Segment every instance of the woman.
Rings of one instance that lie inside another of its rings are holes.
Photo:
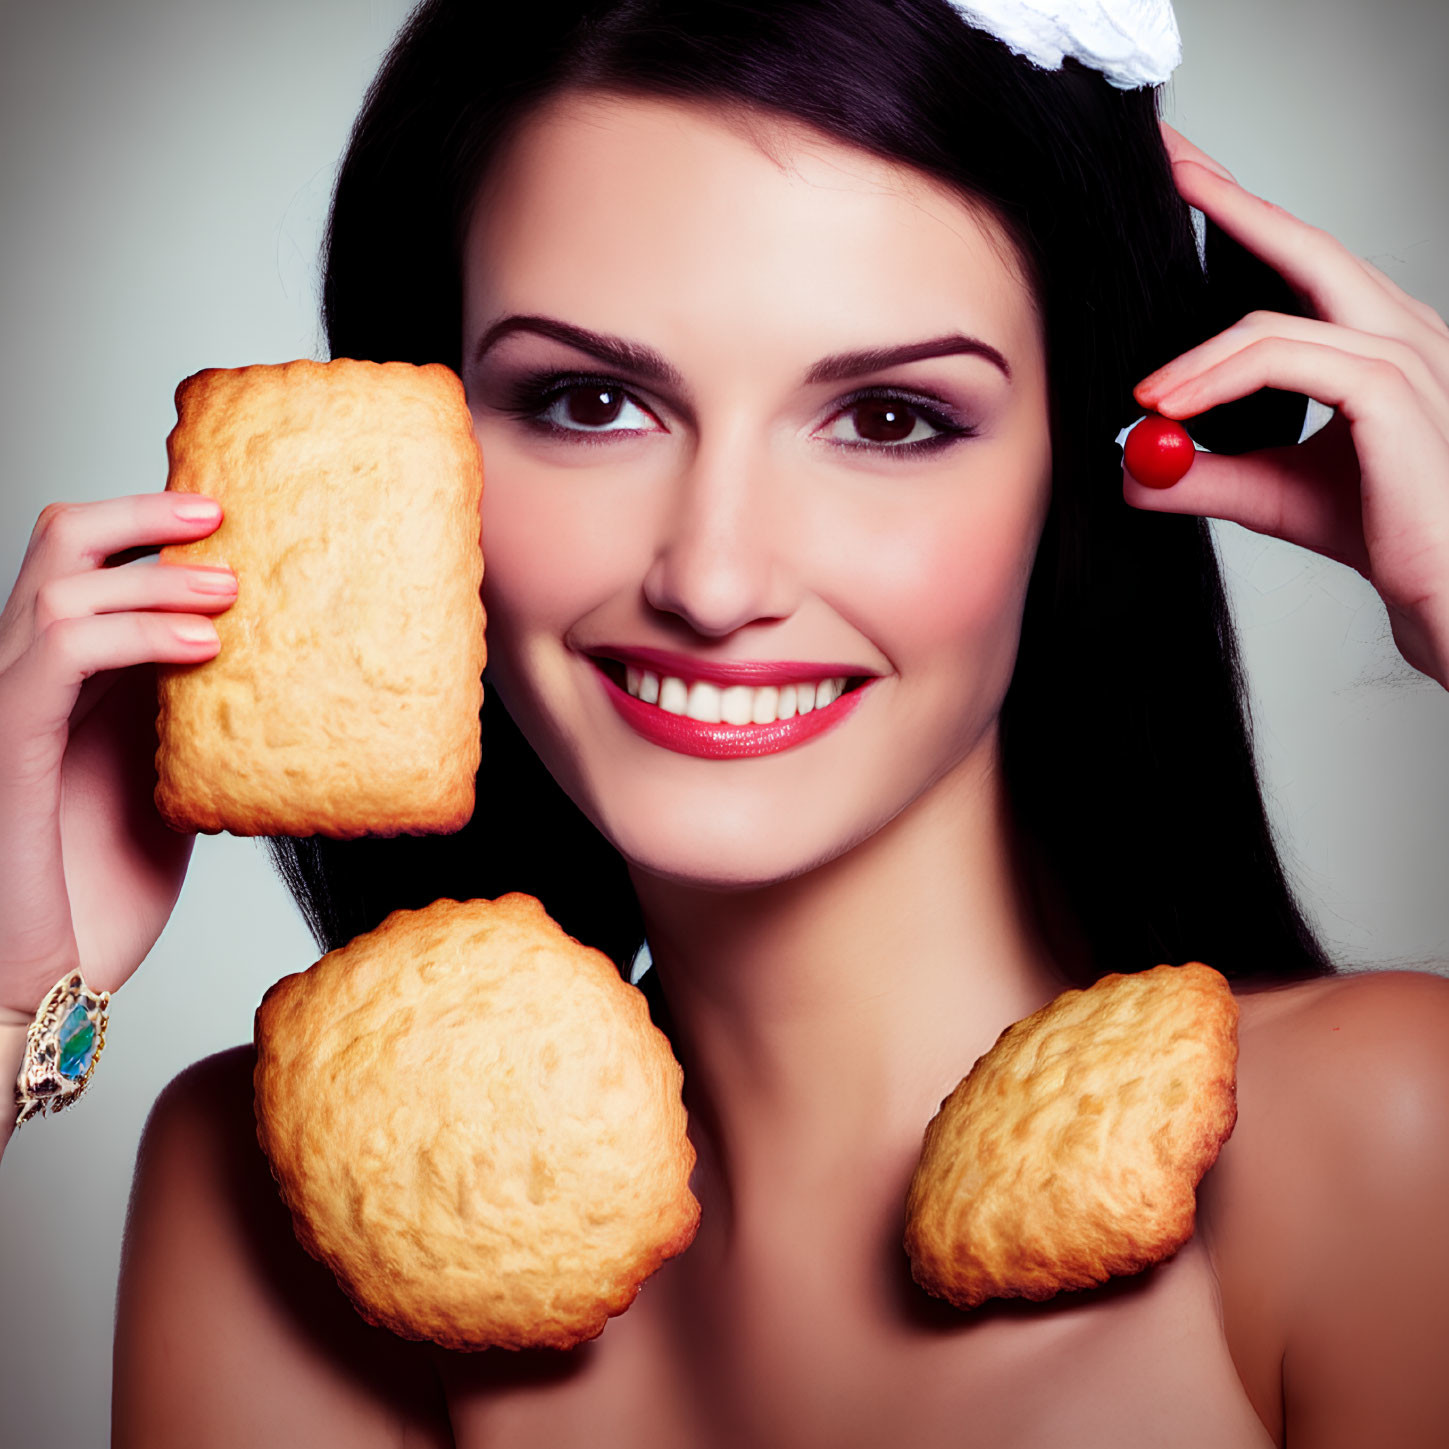
[[[625,957],[647,926],[656,1004],[684,1062],[705,1218],[699,1239],[596,1344],[566,1358],[438,1355],[368,1333],[295,1249],[250,1140],[247,1053],[205,1062],[163,1097],[143,1149],[118,1327],[117,1424],[120,1442],[299,1440],[458,1443],[1276,1443],[1433,1442],[1449,1412],[1432,1394],[1449,1267],[1432,1259],[1431,1211],[1444,1182],[1444,989],[1430,976],[1335,982],[1283,885],[1259,805],[1203,513],[1238,518],[1355,563],[1381,589],[1408,662],[1446,684],[1444,326],[1345,253],[1252,198],[1175,137],[1170,175],[1148,94],[1115,95],[1093,74],[1037,74],[936,3],[897,6],[606,7],[592,30],[574,29],[574,7],[542,8],[508,35],[447,5],[425,9],[374,94],[337,191],[327,309],[334,352],[453,361],[466,380],[490,477],[484,515],[493,670],[486,816],[456,841],[290,847],[282,857],[322,939],[332,944],[416,896],[533,889],[570,930]],[[1239,1127],[1200,1192],[1199,1235],[1144,1279],[1052,1305],[939,1314],[906,1283],[898,1245],[903,1191],[935,1101],[1003,1028],[1075,981],[1195,955],[1235,981],[1243,1010]],[[201,613],[183,592],[141,603],[139,654],[99,638],[104,577],[75,559],[210,530],[158,498],[47,517],[7,613],[11,699],[55,703],[87,667],[208,655],[164,633],[164,610]],[[1341,416],[1294,461],[1206,459],[1166,497],[1122,477],[1110,435],[1131,416],[1136,402],[1188,417],[1266,386],[1311,391]],[[833,694],[826,728],[788,751],[712,759],[709,728],[645,721],[649,673],[707,716],[712,684]],[[1141,380],[1212,330],[1187,216],[1172,185],[1311,297],[1316,318],[1260,315]],[[35,852],[34,911],[3,1001],[18,1024],[55,976],[68,928],[56,847]],[[54,841],[59,724],[32,711],[31,832]],[[868,20],[874,63],[866,91],[854,87]],[[1176,853],[1124,849],[1168,837]]]

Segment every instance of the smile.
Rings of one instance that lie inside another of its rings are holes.
[[[817,708],[825,708],[846,692],[848,677],[838,677],[787,684],[752,687],[745,685],[721,686],[702,679],[691,683],[672,675],[663,676],[631,665],[626,667],[627,693],[670,714],[682,715],[699,722],[739,725],[764,725],[810,713]]]
[[[800,745],[843,721],[857,706],[874,677],[847,671],[846,667],[788,663],[705,663],[651,649],[591,654],[591,660],[615,709],[638,734],[655,744],[677,752],[709,758],[730,758],[774,753]]]

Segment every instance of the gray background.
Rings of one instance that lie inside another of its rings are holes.
[[[5,0],[0,16],[0,584],[9,589],[35,517],[46,501],[100,498],[162,487],[175,383],[196,369],[321,355],[316,254],[334,167],[368,79],[408,6],[400,0]],[[132,1161],[146,1113],[160,1088],[190,1060],[250,1038],[253,1007],[271,981],[314,960],[310,939],[257,843],[223,837],[200,840],[178,909],[147,964],[113,1002],[109,1044],[91,1091],[77,1109],[18,1133],[0,1170],[0,1445],[106,1443],[114,1286]],[[1230,526],[1218,532],[1247,654],[1269,802],[1294,879],[1342,965],[1442,967],[1449,955],[1449,696],[1398,661],[1377,596],[1350,570]],[[1449,5],[1436,0],[1178,0],[1187,59],[1171,87],[1168,117],[1254,189],[1326,228],[1441,312],[1449,312],[1449,211],[1442,160],[1449,133]]]

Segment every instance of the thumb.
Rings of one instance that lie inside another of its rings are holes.
[[[1198,452],[1188,473],[1171,488],[1149,488],[1123,469],[1123,498],[1129,505],[1148,512],[1192,514],[1234,522],[1255,532],[1283,539],[1363,571],[1369,566],[1363,533],[1359,470],[1347,422],[1337,417],[1303,443],[1232,456]]]

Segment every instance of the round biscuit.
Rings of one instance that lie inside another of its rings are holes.
[[[392,912],[381,925],[270,988],[256,1013],[255,1101],[258,1136],[304,1249],[327,1265],[364,1318],[407,1338],[428,1339],[451,1349],[570,1347],[595,1336],[633,1301],[643,1280],[693,1240],[700,1211],[687,1183],[695,1161],[681,1098],[682,1072],[639,991],[623,981],[610,959],[568,937],[532,897],[514,893],[492,901],[439,901],[422,910]]]

